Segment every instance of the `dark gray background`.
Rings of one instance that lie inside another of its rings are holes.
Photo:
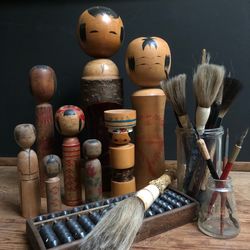
[[[211,53],[212,62],[225,65],[230,74],[244,82],[244,89],[224,120],[224,127],[229,127],[231,134],[231,147],[243,128],[250,125],[250,90],[249,79],[250,57],[250,1],[244,0],[181,0],[159,0],[89,1],[83,0],[81,1],[53,1],[16,2],[10,1],[0,4],[0,29],[1,33],[0,46],[1,51],[0,60],[1,99],[0,156],[16,156],[18,149],[13,138],[13,128],[20,123],[33,123],[35,102],[29,91],[28,84],[28,72],[31,67],[38,64],[44,64],[52,66],[57,74],[58,84],[58,89],[52,101],[55,110],[65,104],[79,105],[79,84],[83,66],[91,59],[79,47],[75,33],[78,17],[84,10],[92,6],[99,5],[110,7],[122,17],[125,29],[125,39],[122,47],[112,59],[119,67],[120,73],[124,80],[124,91],[125,107],[131,107],[130,96],[137,88],[127,77],[124,64],[124,56],[128,43],[136,37],[145,36],[159,36],[167,40],[172,52],[172,63],[171,75],[182,73],[188,73],[188,89],[189,111],[192,118],[194,114],[194,100],[191,81],[194,70],[199,61],[202,48],[206,48]],[[166,159],[176,159],[175,129],[176,122],[169,104],[166,111],[165,133]],[[249,160],[250,137],[248,135],[239,159],[245,161]],[[86,131],[82,131],[82,140],[88,136]]]

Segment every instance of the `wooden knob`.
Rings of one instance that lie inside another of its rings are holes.
[[[39,65],[32,67],[29,74],[30,80],[30,86],[32,95],[35,97],[38,103],[48,102],[52,97],[54,94],[56,90],[57,85],[55,72],[54,71],[51,67],[44,65]]]
[[[86,155],[87,158],[90,159],[96,158],[100,156],[102,151],[102,146],[100,141],[96,139],[87,139],[82,145],[83,154]]]
[[[123,40],[123,36],[124,32],[123,23],[121,19],[114,11],[107,7],[95,6],[84,11],[79,18],[78,23],[77,30],[77,34],[79,41],[80,45],[84,52],[91,56],[99,58],[102,57],[109,57],[115,54],[120,47]]]
[[[47,176],[49,177],[47,178],[52,178],[57,176],[60,173],[61,169],[61,162],[60,158],[56,155],[48,155],[43,158],[43,162]]]
[[[14,130],[14,137],[16,142],[21,148],[26,149],[30,148],[34,143],[36,139],[36,132],[35,127],[31,124],[20,124],[16,126]]]
[[[112,110],[108,110],[104,111],[104,115],[105,125],[110,131],[120,129],[129,129],[131,130],[136,124],[136,111],[131,109],[116,109]]]
[[[81,132],[84,126],[85,122],[85,117],[83,112],[79,107],[71,105],[66,105],[61,107],[56,111],[55,118],[56,127],[59,133],[65,136],[74,136]]]
[[[83,70],[82,77],[85,79],[91,80],[92,78],[93,80],[100,79],[116,79],[120,78],[119,73],[119,71],[115,63],[112,61],[108,59],[98,59],[90,61],[86,64]]]
[[[171,56],[170,49],[166,41],[161,38],[157,37],[141,37],[134,40],[129,44],[127,49],[125,62],[126,66],[126,70],[131,80],[136,84],[143,87],[152,87],[159,86],[161,80],[165,80],[167,78],[165,70],[166,70],[168,75],[170,70],[171,64]]]

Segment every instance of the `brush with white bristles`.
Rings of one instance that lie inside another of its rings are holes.
[[[190,126],[190,121],[187,113],[186,104],[186,74],[181,74],[167,80],[164,80],[160,82],[161,87],[165,93],[169,98],[180,125],[184,128],[189,128]]]
[[[80,250],[128,250],[132,244],[140,227],[143,223],[144,213],[153,203],[171,182],[175,176],[175,170],[169,169],[159,178],[150,182],[149,185],[135,193],[135,195],[120,202],[113,208],[107,212],[90,233],[84,238],[82,243],[80,246]]]
[[[204,132],[206,123],[208,119],[210,112],[212,103],[214,102],[220,88],[223,82],[223,79],[225,74],[225,70],[223,66],[212,64],[205,63],[198,66],[197,70],[194,74],[193,79],[193,85],[196,98],[197,102],[196,117],[196,129],[201,136]]]

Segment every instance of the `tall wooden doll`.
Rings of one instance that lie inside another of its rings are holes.
[[[120,47],[123,40],[123,24],[121,18],[112,10],[105,7],[97,6],[88,9],[83,12],[79,18],[77,30],[78,38],[81,47],[86,54],[95,58],[86,64],[83,70],[81,81],[81,90],[80,88],[82,107],[86,114],[88,122],[87,124],[91,124],[90,130],[92,138],[98,139],[102,144],[102,154],[100,158],[103,169],[103,187],[105,191],[110,191],[110,184],[111,170],[109,164],[108,153],[109,137],[107,131],[104,126],[104,122],[103,111],[110,109],[122,108],[122,79],[120,78],[118,69],[115,63],[108,58],[114,55]]]
[[[40,196],[39,183],[39,176],[38,161],[36,153],[30,148],[34,144],[36,137],[35,127],[31,124],[20,124],[15,127],[14,131],[14,135],[16,142],[22,149],[19,153],[17,157],[17,167],[19,175],[19,181],[20,201],[21,213],[23,217],[27,218],[31,218],[36,216],[40,214],[41,200]]]
[[[30,87],[32,94],[35,98],[37,103],[36,107],[35,116],[35,124],[37,133],[36,148],[38,158],[39,166],[40,182],[40,186],[41,196],[44,198],[46,194],[45,189],[45,184],[46,174],[43,165],[43,157],[49,154],[52,154],[54,150],[54,129],[53,110],[52,106],[49,102],[53,96],[56,90],[56,76],[54,71],[51,67],[44,65],[38,65],[31,68],[30,73]]]
[[[61,210],[61,203],[62,205],[61,198],[61,188],[59,175],[61,171],[61,162],[60,158],[56,155],[48,155],[43,158],[43,162],[46,174],[47,174],[47,180],[45,181],[46,187],[47,208],[47,212],[49,213]]]
[[[164,165],[165,158],[164,153],[164,117],[166,97],[163,91],[158,88],[160,81],[166,78],[170,70],[171,62],[171,58],[170,49],[166,41],[158,37],[141,37],[132,41],[128,46],[126,54],[126,69],[131,81],[143,88],[133,93],[132,98],[132,104],[137,114],[136,139],[136,154],[135,173],[137,188],[137,190],[147,185],[150,180],[157,178],[163,173],[165,168]]]
[[[58,109],[55,115],[56,127],[59,133],[64,136],[62,147],[63,174],[64,178],[64,204],[71,206],[76,206],[82,204],[82,192],[81,177],[80,154],[80,144],[79,139],[75,136],[81,132],[83,128],[85,123],[85,119],[84,114],[82,110],[76,106],[70,105],[65,105]]]

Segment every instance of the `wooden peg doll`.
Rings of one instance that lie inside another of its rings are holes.
[[[117,196],[122,195],[128,193],[135,192],[136,189],[135,178],[133,174],[135,159],[135,147],[133,143],[130,143],[130,139],[129,134],[133,129],[136,123],[136,111],[128,109],[117,109],[115,110],[108,110],[104,112],[105,124],[109,131],[112,135],[112,142],[109,148],[110,160],[111,165],[113,169],[111,185],[111,192],[112,196]]]
[[[36,137],[35,127],[31,124],[20,124],[15,127],[14,131],[14,135],[16,142],[20,147],[22,149],[19,153],[17,157],[17,168],[19,175],[19,181],[20,201],[21,213],[23,217],[27,218],[31,218],[36,216],[40,214],[41,203],[39,185],[39,176],[38,161],[36,153],[30,148],[34,144]]]
[[[47,212],[49,213],[61,210],[61,198],[60,181],[59,174],[61,171],[61,162],[60,158],[56,155],[48,155],[43,158],[43,162],[45,169],[46,174],[47,176],[47,180],[45,181],[46,187],[47,207]]]
[[[87,203],[97,201],[102,199],[102,171],[101,164],[98,158],[101,154],[101,146],[102,146],[100,141],[95,139],[89,139],[84,142],[82,146],[83,154],[86,158],[85,162],[84,171],[84,178],[85,196],[85,200]]]
[[[35,116],[35,124],[37,133],[36,148],[38,159],[39,164],[40,184],[41,196],[45,198],[45,181],[46,177],[45,170],[43,166],[43,157],[54,152],[54,127],[53,110],[52,106],[49,102],[53,96],[56,90],[56,76],[54,71],[51,67],[44,65],[37,65],[31,68],[29,75],[30,79],[30,87],[32,95],[35,97],[37,103],[36,107]]]
[[[80,16],[78,21],[77,32],[79,43],[83,51],[90,56],[97,58],[87,63],[84,68],[82,73],[80,93],[81,93],[81,106],[86,114],[87,124],[91,124],[90,131],[91,137],[101,141],[102,147],[102,154],[100,157],[103,169],[103,187],[104,191],[110,191],[111,168],[110,168],[108,155],[109,137],[107,130],[105,130],[103,113],[105,110],[122,108],[122,100],[123,96],[122,91],[122,79],[120,78],[119,71],[115,63],[108,58],[114,55],[122,45],[124,30],[123,23],[119,15],[116,14],[112,9],[100,6],[95,6],[84,11]]]
[[[83,128],[85,123],[85,119],[84,114],[82,110],[76,106],[70,105],[65,105],[58,109],[55,115],[56,127],[59,133],[64,136],[62,147],[62,160],[63,164],[64,186],[64,203],[69,206],[76,206],[82,204],[82,194],[81,177],[80,154],[80,144],[79,139],[75,136],[81,132]]]
[[[143,88],[133,93],[132,98],[132,106],[136,111],[137,115],[136,138],[135,136],[136,146],[135,157],[136,161],[135,166],[135,173],[137,188],[137,190],[147,185],[150,180],[157,178],[163,174],[165,168],[164,163],[165,159],[164,152],[164,117],[166,97],[162,89],[157,88],[162,80],[166,79],[169,73],[171,64],[171,58],[170,49],[166,41],[158,37],[140,37],[130,42],[127,49],[126,56],[126,70],[131,80],[136,84]]]

